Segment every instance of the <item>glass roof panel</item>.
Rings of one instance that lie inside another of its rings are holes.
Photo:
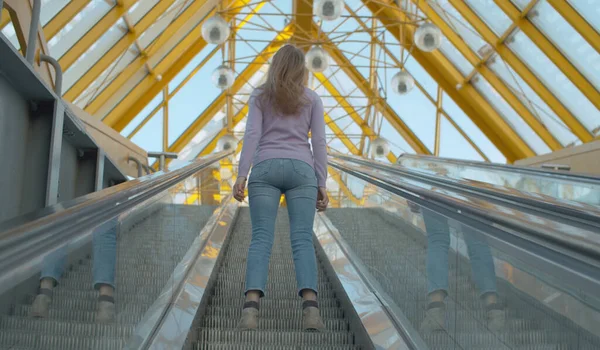
[[[488,25],[499,37],[509,28],[512,23],[512,21],[496,3],[492,0],[465,0],[468,4]],[[509,0],[502,0],[507,1]]]
[[[593,26],[596,30],[596,31],[600,32],[600,2],[592,0],[567,0],[589,24]]]
[[[532,1],[530,0],[511,0],[511,2],[521,10],[525,9],[525,7]]]
[[[207,90],[206,86],[209,81],[212,87],[212,81],[211,77],[212,73],[221,63],[221,57],[214,55],[206,64],[176,95],[171,98],[169,105],[169,116],[176,116],[169,119],[169,144],[171,144],[196,118],[202,114],[204,110],[208,107],[221,92],[219,89],[213,87]],[[202,93],[197,92],[202,91]]]
[[[429,74],[413,57],[409,57],[405,64],[407,70],[413,77],[416,80],[420,83],[427,92],[429,96],[435,99],[437,95],[438,84]],[[388,89],[389,93],[392,91]],[[411,91],[408,95],[409,95],[413,92]]]
[[[480,36],[475,28],[473,28],[467,20],[450,4],[448,0],[437,0],[436,2],[432,2],[431,4],[433,8],[454,30],[467,44],[469,47],[481,57],[483,57],[484,48],[489,46]]]
[[[564,146],[576,141],[577,137],[572,133],[560,119],[529,85],[507,64],[498,56],[496,55],[488,61],[488,67],[505,83],[530,111],[546,125],[550,131],[559,141]]]
[[[444,93],[442,104],[444,110],[454,121],[472,140],[492,162],[501,163],[506,163],[506,159],[498,149],[472,121],[452,99],[450,96]]]
[[[163,125],[163,113],[161,109],[153,118],[149,120],[147,124],[143,126],[140,130],[131,140],[136,144],[145,150],[149,152],[155,151],[162,151]],[[156,159],[148,158],[149,163],[153,163]]]
[[[532,15],[536,12],[530,12],[529,18],[557,47],[597,89],[600,89],[600,55],[558,12],[545,0],[540,0],[534,9],[538,14]]]
[[[518,135],[533,149],[536,154],[541,154],[550,153],[550,149],[541,139],[497,92],[489,83],[486,79],[479,75],[477,75],[473,78],[472,82],[475,87],[490,103],[499,113]]]
[[[120,19],[106,32],[83,54],[82,54],[64,74],[64,85],[66,89],[68,89],[105,55],[107,51],[123,37],[126,35],[126,25],[123,19]]]
[[[555,65],[523,32],[518,31],[508,40],[507,44],[510,49],[514,51],[545,84],[578,119],[591,131],[600,124],[600,112]]]
[[[475,68],[462,54],[445,36],[440,49],[445,57],[449,59],[453,64],[464,76],[466,76]]]
[[[461,134],[456,129],[445,117],[442,117],[440,129],[440,151],[439,156],[449,158],[457,158],[480,161],[484,160],[481,156]]]
[[[111,10],[114,6],[104,1],[92,1],[79,13],[62,29],[48,42],[48,47],[53,57],[60,57],[90,30],[94,27],[95,24]]]
[[[20,50],[20,45],[14,26],[14,22],[11,21],[10,23],[3,28],[1,32],[8,40],[12,45],[14,47],[18,50]]]
[[[126,137],[154,110],[163,100],[163,94],[157,94],[143,110],[121,131],[121,134]]]
[[[126,67],[134,60],[138,57],[137,53],[132,52],[133,50],[129,49],[119,59],[111,64],[76,100],[78,105],[83,101],[86,104],[90,103],[92,99],[99,95],[120,73]],[[71,86],[74,82],[70,80]],[[73,76],[77,76],[74,73]]]
[[[425,144],[428,149],[433,150],[435,138],[435,124],[437,107],[417,88],[414,88],[408,93],[404,95],[399,95],[391,92],[391,87],[388,86],[387,90],[389,92],[387,101],[402,119],[409,127],[421,140]]]
[[[381,121],[380,136],[387,140],[390,146],[390,151],[397,156],[398,155],[403,153],[407,153],[414,154],[416,153],[403,137],[402,138],[385,118]]]
[[[129,9],[128,14],[131,24],[135,24],[149,12],[160,0],[139,0]]]
[[[40,21],[43,27],[54,18],[71,0],[42,0],[42,4],[40,16]]]
[[[169,83],[169,90],[172,91],[176,89],[186,78],[193,70],[197,68],[200,64],[209,54],[212,50],[208,47],[204,50],[203,50],[190,61]]]

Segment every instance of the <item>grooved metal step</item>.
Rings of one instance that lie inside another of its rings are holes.
[[[83,259],[64,274],[54,291],[48,319],[38,319],[29,317],[34,295],[27,296],[24,303],[13,306],[11,315],[0,318],[0,349],[23,350],[121,350],[126,344],[136,325],[162,290],[179,262],[214,211],[214,207],[167,205],[134,226],[127,232],[119,232],[117,248],[115,306],[117,315],[115,322],[107,324],[95,323],[98,292],[93,290],[92,261],[90,257]]]
[[[251,228],[248,209],[244,207],[238,215],[229,243],[224,252],[224,257],[218,270],[212,273],[218,273],[207,307],[203,310],[202,317],[198,324],[202,327],[191,337],[197,339],[196,349],[344,349],[359,349],[354,343],[354,335],[349,330],[349,323],[328,279],[319,264],[318,282],[320,311],[327,328],[324,333],[302,332],[302,302],[297,291],[294,266],[289,238],[289,224],[286,210],[280,210],[277,221],[275,238],[270,262],[266,295],[261,301],[258,330],[251,332],[241,332],[236,329],[240,318],[244,301],[246,258],[251,237]]]

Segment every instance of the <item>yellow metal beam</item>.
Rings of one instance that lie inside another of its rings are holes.
[[[534,152],[524,141],[476,90],[470,84],[459,90],[455,88],[462,82],[463,76],[458,70],[439,50],[431,53],[425,53],[415,48],[410,55],[418,62],[470,118],[497,148],[502,152],[509,162],[534,156]],[[380,13],[379,18],[389,31],[399,42],[411,44],[414,33],[414,28],[410,26],[398,26],[398,23],[403,23],[409,19],[394,5],[388,5],[362,0],[373,13]]]
[[[85,109],[89,113],[93,115],[124,85],[141,69],[152,59],[154,55],[164,47],[167,47],[169,42],[181,39],[173,37],[182,27],[202,9],[207,11],[201,15],[208,17],[216,12],[211,5],[209,0],[199,0],[194,2],[170,24],[156,40],[146,56],[139,56],[132,62],[99,94],[94,99]],[[176,61],[180,53],[185,52],[190,46],[200,35],[199,29],[195,29],[190,32],[163,60],[171,63]]]
[[[324,87],[345,111],[352,119],[361,129],[362,133],[368,137],[371,141],[377,137],[376,133],[356,111],[352,105],[341,94],[337,89],[330,81],[330,80],[321,73],[314,73],[314,75]],[[395,163],[397,160],[396,156],[391,152],[387,156],[391,163]],[[362,152],[356,153],[362,156]],[[326,114],[326,122],[328,116]],[[332,121],[331,118],[328,119]],[[342,141],[344,140],[340,138]]]
[[[387,102],[380,98],[374,99],[375,105],[385,118],[416,152],[420,154],[432,154],[424,144],[401,119]],[[325,34],[321,34],[321,39],[325,43],[324,48],[333,59],[352,80],[365,96],[371,96],[373,93],[370,87],[369,81],[363,77],[359,71],[329,39]]]
[[[90,0],[77,0],[75,1],[71,1],[53,18],[44,26],[44,33],[48,41],[52,39],[63,28],[79,13],[92,1]],[[63,67],[63,70],[66,71],[66,68]],[[99,34],[105,34],[103,32]]]
[[[461,15],[468,22],[473,26],[485,41],[492,46],[497,54],[515,70],[515,71],[540,97],[556,114],[569,128],[572,132],[584,142],[588,142],[592,140],[592,135],[585,127],[554,95],[539,79],[500,39],[479,17],[463,0],[448,0],[452,5]]]
[[[292,35],[292,25],[288,25],[261,53],[257,55],[254,59],[240,74],[234,82],[231,88],[231,93],[236,94],[268,60]],[[169,152],[180,152],[207,123],[211,120],[214,115],[222,109],[226,102],[226,93],[222,92],[213,102],[180,136],[169,148]],[[234,119],[234,123],[237,116],[241,115],[239,111]]]
[[[59,62],[64,71],[65,71],[95,43],[122,17],[128,12],[137,1],[138,0],[124,0],[123,5],[116,5],[79,40],[59,59]]]
[[[329,115],[328,113],[325,113],[325,122],[326,124],[336,136],[346,147],[353,155],[361,155],[361,153],[352,141],[347,137],[342,129],[335,122]]]
[[[532,129],[548,146],[551,150],[555,151],[563,148],[561,144],[558,140],[538,118],[529,110],[506,84],[494,73],[487,67],[484,60],[480,60],[476,53],[471,50],[462,37],[460,37],[456,31],[425,1],[412,0],[427,17],[437,26],[438,26],[446,37],[474,67],[475,71],[481,74],[502,97],[523,119]]]
[[[600,34],[567,2],[563,0],[548,0],[548,2],[573,28],[600,54]]]
[[[1,16],[0,23],[0,30],[4,29],[11,21],[10,14],[8,10],[4,8],[3,8],[1,9],[0,10],[0,18]]]
[[[64,94],[64,98],[72,102],[91,85],[110,65],[118,60],[152,24],[154,24],[160,15],[164,13],[176,0],[163,0],[157,4],[134,26],[133,31],[124,36],[103,55],[102,59],[98,60],[74,85]],[[69,53],[70,51],[58,60],[64,70],[67,70],[79,57]]]
[[[301,47],[306,52],[310,47],[309,43],[312,41],[313,36],[312,34],[314,29],[312,17],[313,13],[313,0],[293,0],[294,18],[296,25],[294,36],[292,40],[296,46]]]
[[[600,109],[600,92],[587,79],[560,51],[527,17],[526,14],[522,14],[516,6],[509,1],[503,0],[493,0],[516,24],[546,55],[597,108]]]
[[[151,76],[148,76],[129,93],[126,99],[122,100],[105,118],[104,122],[117,130],[124,128],[152,99],[165,86],[204,48],[207,44],[199,33],[195,29],[191,34],[192,38],[196,36],[192,43],[185,44],[187,38],[182,41],[178,46],[184,45],[181,50],[174,49],[169,56],[161,61],[155,68],[156,72],[162,76],[162,79],[158,81]],[[249,0],[236,0],[232,6],[233,10],[224,13],[223,15],[226,20],[230,19],[243,10],[245,5],[249,3]],[[266,1],[262,1],[254,7],[253,11],[237,24],[235,31],[241,29],[252,17],[257,12],[263,7]]]

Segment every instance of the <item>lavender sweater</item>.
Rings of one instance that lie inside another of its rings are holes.
[[[249,110],[243,147],[240,158],[239,167],[239,177],[247,177],[251,164],[257,164],[265,160],[275,158],[289,158],[304,161],[315,168],[319,187],[326,187],[327,171],[327,155],[325,133],[324,111],[322,102],[318,95],[312,90],[305,88],[305,93],[309,103],[301,109],[297,116],[277,116],[269,106],[262,106],[262,110],[257,104],[257,90],[252,94],[249,100]],[[310,144],[307,136],[310,130],[312,134],[312,139]]]

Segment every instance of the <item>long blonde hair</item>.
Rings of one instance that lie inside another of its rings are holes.
[[[274,56],[268,71],[266,81],[260,88],[261,90],[258,97],[261,106],[268,105],[272,106],[275,112],[284,115],[296,115],[307,102],[304,92],[308,73],[305,63],[305,59],[303,51],[292,45],[284,45]]]

